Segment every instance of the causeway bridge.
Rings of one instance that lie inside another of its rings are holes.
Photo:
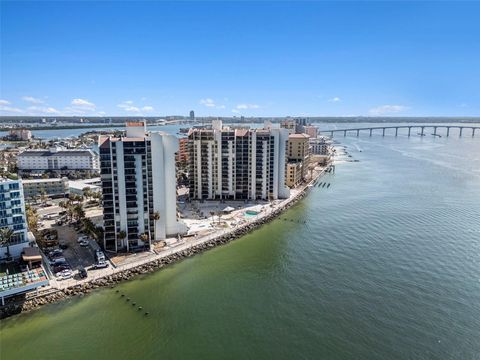
[[[437,129],[446,129],[446,137],[450,136],[451,129],[455,129],[458,134],[460,138],[466,128],[470,132],[472,137],[474,137],[476,130],[480,130],[480,126],[460,125],[461,126],[453,125],[421,125],[410,125],[388,126],[381,126],[357,128],[337,129],[320,131],[320,133],[326,134],[330,133],[330,136],[333,137],[335,133],[343,133],[343,136],[347,136],[347,133],[356,133],[357,138],[360,134],[360,132],[368,132],[371,137],[375,130],[375,133],[381,132],[382,136],[385,136],[387,130],[390,131],[394,131],[396,137],[398,135],[399,129],[408,129],[408,136],[411,136],[412,130],[417,131],[420,136],[425,136],[425,130],[430,130],[432,135],[437,136],[441,136],[437,134]]]

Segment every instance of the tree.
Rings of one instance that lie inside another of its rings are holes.
[[[88,202],[88,199],[92,197],[92,190],[88,187],[86,187],[82,189],[83,193],[83,195]]]
[[[157,211],[153,213],[154,226],[155,234],[156,232],[156,224],[159,219],[160,221],[160,213]]]
[[[14,232],[12,229],[5,227],[7,228],[4,228],[0,229],[0,245],[3,246],[1,247],[6,246],[7,250],[6,252],[7,258],[10,258],[9,247],[11,241],[14,234]]]
[[[95,226],[90,218],[83,218],[82,221],[84,228],[85,232],[91,236],[96,238],[96,234],[95,230],[96,230]]]
[[[34,233],[36,235],[37,235],[38,229],[38,219],[39,221],[37,210],[28,205],[26,207],[26,213],[27,223],[28,229]]]
[[[118,239],[120,239],[123,243],[123,241],[126,237],[127,235],[125,231],[121,230],[117,235]]]
[[[85,212],[81,204],[77,204],[73,209],[73,216],[74,216],[76,220],[81,220],[85,218]]]
[[[147,243],[149,239],[149,235],[146,233],[144,233],[139,236],[141,237],[139,237],[142,242]]]

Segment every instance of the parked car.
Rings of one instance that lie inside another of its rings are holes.
[[[49,257],[58,257],[62,255],[63,253],[64,252],[60,249],[55,249],[51,251],[48,254]]]
[[[102,251],[98,250],[97,250],[95,254],[95,255],[97,262],[105,262],[105,255]]]
[[[57,274],[57,280],[65,280],[73,277],[73,274],[71,270],[65,270]]]
[[[54,273],[59,273],[65,270],[69,270],[70,268],[71,267],[67,264],[62,264],[64,265],[59,265],[54,267]]]
[[[99,262],[91,267],[94,269],[99,269],[106,268],[110,265],[106,262]]]
[[[79,242],[79,245],[83,247],[85,247],[89,246],[89,242],[85,240],[86,241],[83,241]]]
[[[64,243],[60,243],[59,245],[60,249],[64,250],[68,248],[68,245]]]
[[[66,264],[67,264],[66,259],[62,257],[63,258],[57,258],[53,260],[50,261],[50,265],[55,266]]]
[[[78,274],[80,278],[85,278],[89,275],[87,275],[87,271],[84,267],[80,267],[78,270]]]
[[[87,241],[88,240],[88,236],[84,235],[80,235],[77,239],[78,244],[79,243],[83,241]]]

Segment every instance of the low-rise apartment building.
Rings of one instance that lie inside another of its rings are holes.
[[[40,196],[46,196],[52,198],[68,197],[69,191],[69,185],[68,178],[65,177],[61,178],[54,178],[42,179],[44,178],[22,180],[25,199],[29,199]]]
[[[17,166],[20,171],[42,171],[53,170],[57,171],[66,170],[82,170],[95,172],[99,170],[98,157],[93,151],[89,149],[75,150],[59,148],[51,148],[47,150],[27,150],[19,154],[17,158]]]
[[[309,135],[302,133],[298,134],[290,134],[288,138],[287,157],[288,165],[286,169],[287,175],[287,185],[290,187],[294,187],[306,179],[310,158]]]

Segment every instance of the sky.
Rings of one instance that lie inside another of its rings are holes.
[[[480,2],[385,2],[264,1],[258,2],[238,1],[186,2],[144,1],[52,1],[2,1],[0,5],[0,115],[85,116],[142,116],[187,115],[190,110],[201,116],[480,116]]]

